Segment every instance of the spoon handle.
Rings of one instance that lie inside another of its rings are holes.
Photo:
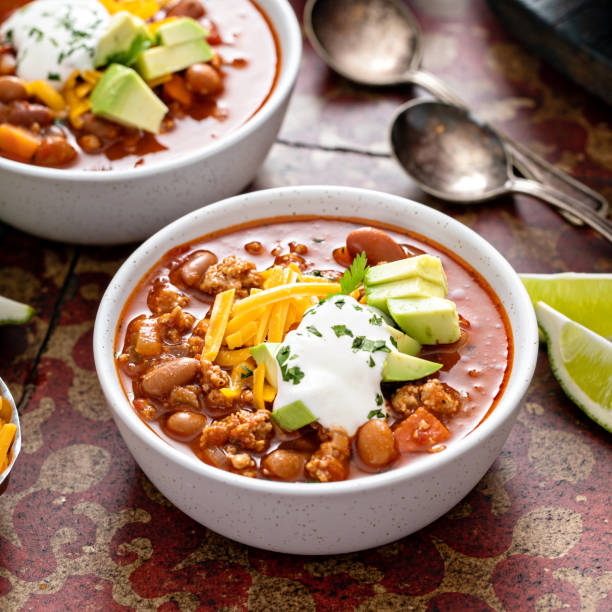
[[[606,217],[609,210],[608,202],[603,196],[594,191],[565,172],[551,165],[545,160],[508,136],[498,132],[512,161],[512,165],[527,178],[556,188],[566,193],[566,196],[590,200],[588,206],[595,209],[600,216]],[[406,75],[406,80],[427,90],[442,102],[456,105],[467,109],[468,105],[458,96],[438,77],[426,71],[416,70]],[[563,214],[570,222],[580,225],[575,216],[570,213]]]
[[[584,223],[594,229],[610,242],[612,242],[612,224],[607,219],[603,218],[591,208],[579,200],[569,196],[564,192],[558,190],[550,186],[532,180],[516,178],[510,178],[507,184],[508,189],[513,192],[532,196],[547,202],[564,211],[568,212],[582,220]]]

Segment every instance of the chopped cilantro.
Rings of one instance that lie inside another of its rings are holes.
[[[321,277],[323,276],[321,272],[322,271],[317,270],[313,270],[312,273],[313,276],[317,277]]]
[[[375,367],[375,361],[374,361],[372,356],[370,354],[369,359],[369,363],[368,361],[369,367]]]
[[[357,289],[363,281],[367,267],[367,258],[365,252],[359,253],[361,254],[356,255],[349,269],[345,271],[343,278],[340,281],[341,289],[341,293],[348,295]]]
[[[331,327],[337,337],[339,338],[346,335],[347,336],[353,337],[353,334],[351,330],[347,329],[345,325],[344,324],[340,324],[338,325],[331,326]]]
[[[137,56],[151,46],[151,40],[147,38],[144,34],[140,34],[135,37],[128,50],[116,53],[111,55],[106,58],[105,63],[111,64],[112,63],[117,63],[130,66],[136,61]]]
[[[376,402],[377,406],[381,406],[383,403],[383,398],[381,394],[377,394],[376,397]]]
[[[289,359],[293,359],[297,357],[297,355],[290,356],[290,346],[284,346],[276,353],[276,358],[281,370],[282,377],[284,381],[290,381],[294,384],[298,384],[304,376],[304,372],[297,366],[288,369],[286,362]]]
[[[36,27],[32,27],[29,32],[28,36],[33,38],[38,42],[42,41],[43,36],[43,31]]]
[[[312,238],[313,242],[317,243],[321,243],[324,242],[324,238]]]
[[[364,309],[361,306],[355,305],[353,306],[356,311],[361,311]]]
[[[352,348],[354,351],[361,350],[368,352],[374,352],[380,350],[386,352],[390,352],[390,349],[386,345],[385,340],[372,340],[368,339],[364,336],[359,336],[354,339],[352,344]]]
[[[379,409],[375,409],[377,410],[373,410],[368,413],[368,419],[377,418],[384,418],[387,416]]]
[[[47,79],[51,81],[59,81],[60,79],[60,75],[56,73],[52,73],[50,71],[47,75]]]
[[[253,371],[251,369],[244,365],[241,366],[244,371],[244,372],[241,373],[241,379],[244,379],[249,377],[253,375]]]
[[[309,332],[318,337],[322,337],[322,334],[313,326],[307,326],[306,328]]]
[[[390,341],[392,345],[396,348],[398,347],[397,342],[393,336],[390,336]]]
[[[343,299],[339,299],[335,301],[334,304],[338,309],[342,309],[342,308],[345,304],[345,300]]]
[[[381,326],[383,321],[382,317],[375,314],[374,313],[370,319],[369,320],[369,324],[377,326]]]

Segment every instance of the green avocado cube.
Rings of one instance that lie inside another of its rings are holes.
[[[416,297],[412,298],[393,298],[386,301],[389,312],[400,328],[407,334],[423,344],[446,344],[456,342],[460,336],[459,322],[455,304],[450,300],[438,297]]]
[[[278,364],[275,357],[280,343],[262,343],[258,345],[250,348],[250,352],[257,364],[264,363],[265,369],[265,377],[268,382],[274,389],[278,389]]]
[[[201,39],[208,35],[208,31],[192,18],[184,17],[165,23],[158,28],[157,35],[161,45],[165,45],[170,46],[197,39]]]
[[[128,67],[118,64],[112,64],[104,72],[91,93],[92,113],[130,127],[135,127],[153,133],[159,133],[161,122],[168,109],[134,70]]]
[[[169,46],[164,45],[151,48],[141,53],[136,59],[135,67],[144,79],[148,81],[164,75],[182,70],[196,63],[209,61],[213,56],[212,50],[204,38],[201,38]]]
[[[384,312],[388,312],[387,307],[387,300],[390,298],[413,297],[426,297],[430,296],[441,297],[445,297],[446,293],[444,287],[439,284],[429,281],[417,276],[396,281],[390,282],[366,288],[366,298],[367,304],[378,308]]]
[[[392,342],[400,353],[417,356],[421,349],[421,344],[413,338],[393,327],[387,325],[387,329],[393,338]]]
[[[392,352],[387,355],[386,361],[383,366],[382,379],[386,382],[418,380],[437,371],[443,366],[441,364],[422,359],[414,356],[396,352]]]
[[[99,67],[114,62],[128,64],[135,58],[136,53],[152,43],[152,39],[144,22],[139,18],[126,11],[116,12],[110,19],[107,31],[99,40],[93,67]],[[121,57],[126,61],[118,61]]]
[[[444,290],[444,297],[448,292],[448,286],[446,276],[441,261],[439,257],[424,254],[370,267],[366,272],[364,283],[366,287],[389,283],[413,277],[419,277],[425,280],[442,286]]]
[[[287,431],[294,431],[317,420],[317,419],[300,399],[271,412],[271,417],[279,427]]]

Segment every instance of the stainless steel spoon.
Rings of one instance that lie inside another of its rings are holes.
[[[564,211],[571,213],[612,242],[612,223],[603,218],[587,205],[550,186],[532,180],[519,178],[513,174],[511,164],[499,135],[489,126],[470,114],[467,109],[435,101],[416,101],[408,102],[398,110],[391,123],[390,138],[393,154],[405,170],[424,191],[442,199],[468,204],[485,201],[509,193],[521,193],[541,199]]]
[[[420,29],[415,18],[402,0],[308,0],[304,10],[304,23],[306,34],[317,53],[335,71],[354,82],[371,86],[384,86],[410,83],[423,87],[440,100],[467,108],[466,103],[436,76],[420,69],[422,54]],[[526,177],[558,187],[578,197],[586,198],[602,216],[606,216],[609,209],[607,199],[547,162],[507,136],[500,135],[515,168]]]

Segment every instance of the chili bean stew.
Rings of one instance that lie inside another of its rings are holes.
[[[8,0],[0,4],[0,157],[41,166],[90,170],[126,169],[152,163],[163,164],[181,154],[196,151],[245,123],[264,105],[274,89],[281,65],[280,47],[271,22],[257,4],[250,0],[225,0],[217,2],[202,0],[136,0],[128,2],[113,0]]]
[[[123,309],[115,339],[116,364],[123,388],[140,419],[166,442],[212,466],[250,477],[289,481],[323,482],[344,480],[388,470],[407,463],[418,454],[442,452],[488,417],[502,393],[512,368],[512,334],[504,308],[486,281],[459,257],[430,239],[395,227],[366,221],[301,216],[246,224],[208,235],[168,251],[139,283]],[[369,280],[395,268],[413,269],[434,262],[442,265],[447,297],[405,297],[406,303],[456,305],[459,339],[450,343],[425,344],[403,334],[397,323],[406,320],[386,308],[396,308],[392,298],[376,309],[367,304],[379,290],[438,291],[426,267],[410,278],[368,288]],[[391,359],[411,371],[392,372]]]

